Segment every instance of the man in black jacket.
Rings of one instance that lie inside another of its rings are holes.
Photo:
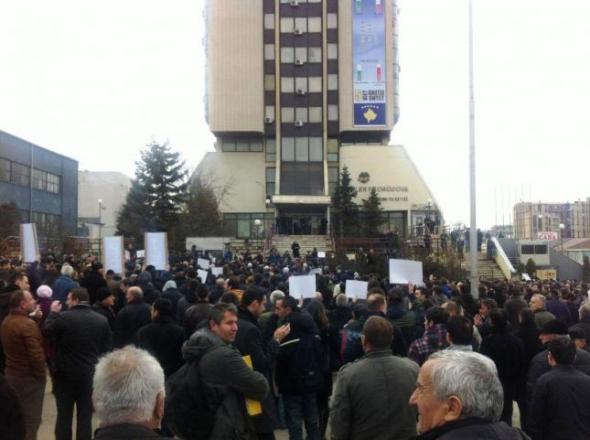
[[[112,345],[110,328],[106,319],[93,311],[90,306],[88,293],[85,288],[75,288],[70,291],[67,299],[68,311],[61,312],[62,305],[58,301],[54,301],[51,306],[51,311],[44,324],[44,333],[49,337],[55,337],[57,351],[55,364],[54,387],[57,409],[57,417],[55,429],[56,440],[72,440],[72,434],[71,430],[74,405],[76,405],[77,421],[76,440],[90,440],[92,435],[91,421],[92,411],[92,379],[96,363],[101,355],[111,349]]]
[[[181,352],[182,346],[186,338],[184,329],[175,321],[172,304],[168,299],[160,298],[155,301],[152,307],[152,322],[142,327],[137,334],[137,346],[146,350],[158,360],[164,371],[166,379],[183,365],[183,360]]]
[[[116,315],[113,309],[115,302],[115,298],[111,290],[105,287],[102,287],[97,290],[96,302],[92,306],[93,310],[106,318],[112,331],[114,331],[114,327],[115,323]]]
[[[548,343],[548,361],[553,370],[540,377],[535,386],[530,412],[528,427],[529,433],[534,440],[580,440],[590,438],[590,408],[588,404],[588,396],[590,396],[590,377],[576,369],[573,365],[576,354],[576,348],[573,342],[566,338],[559,338]]]
[[[317,407],[316,393],[322,389],[323,383],[323,355],[317,327],[313,319],[307,311],[299,309],[297,300],[292,297],[287,297],[277,301],[276,312],[283,323],[289,324],[290,332],[283,342],[277,359],[276,374],[276,381],[279,391],[282,395],[285,408],[286,422],[291,440],[302,440],[302,423],[304,421],[308,440],[320,440],[318,405]]]
[[[129,344],[135,343],[137,331],[143,326],[151,322],[151,312],[150,308],[143,300],[143,292],[139,286],[128,287],[126,294],[127,305],[120,310],[115,321],[114,342],[114,347],[123,347]]]
[[[289,332],[290,326],[286,324],[276,329],[271,340],[268,344],[264,344],[258,319],[265,310],[265,294],[256,287],[250,287],[244,293],[238,313],[238,330],[234,345],[242,355],[250,355],[254,370],[263,374],[271,384],[272,376],[271,372],[273,360],[277,355],[280,349],[280,344]],[[276,422],[276,411],[273,394],[271,392],[262,403],[263,413],[254,418],[254,424],[257,435],[260,440],[269,439],[274,439],[274,430]]]

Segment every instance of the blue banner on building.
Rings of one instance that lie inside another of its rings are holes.
[[[386,36],[385,7],[384,0],[353,0],[353,90],[354,126],[386,126]]]

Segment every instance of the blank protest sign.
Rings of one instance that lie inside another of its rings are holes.
[[[153,265],[156,270],[168,270],[168,251],[167,232],[160,232],[158,233],[145,233],[145,252],[146,256],[145,261],[145,266]]]
[[[124,248],[123,237],[119,236],[103,237],[102,256],[102,260],[105,271],[112,270],[117,274],[124,274]]]
[[[223,275],[223,267],[212,267],[211,270],[213,275],[218,276]]]
[[[204,284],[207,282],[208,272],[205,270],[198,269],[197,271],[198,273],[198,277],[200,278],[202,283]]]
[[[197,264],[201,269],[208,270],[210,266],[210,264],[209,260],[200,258],[198,258],[197,263]]]
[[[315,275],[302,275],[298,276],[291,276],[289,279],[289,293],[291,297],[298,298],[315,298],[316,288],[316,279]]]
[[[389,259],[389,280],[391,284],[406,284],[423,285],[423,269],[422,262],[418,261],[395,259]]]
[[[364,281],[352,280],[346,280],[345,291],[347,297],[349,298],[366,299],[368,290],[368,282]]]
[[[21,253],[24,262],[34,262],[40,260],[40,255],[37,237],[36,229],[36,225],[33,223],[29,223],[25,224],[20,224],[20,235]]]

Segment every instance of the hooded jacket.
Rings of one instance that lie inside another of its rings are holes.
[[[198,365],[202,382],[208,401],[217,406],[214,425],[210,438],[215,439],[250,439],[252,430],[245,406],[245,397],[260,401],[264,399],[270,390],[265,376],[249,368],[245,363],[238,351],[207,329],[203,329],[194,333],[184,345],[182,351],[184,359],[188,362],[201,358]]]

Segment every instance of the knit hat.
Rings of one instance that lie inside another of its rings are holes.
[[[51,298],[53,293],[51,288],[47,285],[42,285],[40,286],[39,286],[36,292],[37,296],[40,298]]]
[[[556,319],[554,319],[545,323],[542,328],[540,332],[542,334],[568,335],[568,328],[566,324]]]
[[[102,287],[98,289],[96,295],[96,300],[97,302],[101,302],[107,298],[112,295],[112,293],[109,289],[105,287]]]

